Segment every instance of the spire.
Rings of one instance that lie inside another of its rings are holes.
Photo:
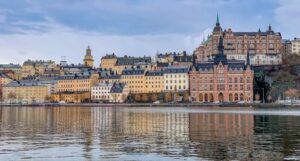
[[[247,52],[247,60],[246,65],[249,66],[250,66],[250,58],[249,49]]]
[[[217,22],[215,23],[220,24],[219,21],[219,15],[217,11]]]
[[[223,38],[221,35],[219,39],[219,44],[218,49],[220,54],[223,55],[224,55],[224,49],[223,42]]]
[[[89,45],[86,50],[86,55],[90,56],[91,54],[91,50]]]

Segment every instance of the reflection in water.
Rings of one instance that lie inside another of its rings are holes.
[[[272,160],[293,159],[299,157],[300,142],[300,117],[294,116],[270,116],[236,113],[198,113],[194,111],[190,113],[187,109],[181,108],[180,112],[165,109],[159,112],[159,108],[143,110],[136,110],[132,108],[94,107],[1,107],[0,111],[0,155],[2,160],[16,160],[20,159],[37,160],[47,159],[52,160],[62,159],[67,160],[97,160],[101,159],[114,160],[156,160],[160,159],[167,160],[187,158],[194,160],[202,159],[223,160],[246,160],[250,158],[256,160]]]

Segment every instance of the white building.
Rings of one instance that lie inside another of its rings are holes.
[[[293,38],[295,39],[291,41],[292,45],[292,54],[296,54],[300,55],[300,38]]]
[[[112,86],[113,88],[113,83],[99,83],[91,87],[91,100],[94,101],[109,101],[110,99],[110,93]]]
[[[189,90],[189,77],[188,73],[189,71],[189,67],[183,66],[178,66],[174,67],[168,67],[164,69],[164,89],[166,92],[171,91],[169,92],[184,91]]]

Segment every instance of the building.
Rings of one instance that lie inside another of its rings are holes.
[[[164,74],[162,70],[150,70],[145,73],[145,93],[162,93],[164,90]]]
[[[90,47],[88,45],[88,48],[86,50],[86,54],[83,60],[85,66],[89,67],[93,67],[94,65],[94,61],[93,56],[92,56]]]
[[[123,70],[121,77],[121,82],[126,84],[130,90],[130,93],[145,93],[145,70],[140,68],[127,68]]]
[[[183,53],[179,54],[179,53],[174,55],[174,60],[172,65],[175,66],[187,66],[191,67],[193,65],[194,61],[194,57],[193,55],[189,55],[184,51]]]
[[[201,62],[195,65],[189,75],[190,79],[190,94],[193,100],[197,102],[238,102],[242,101],[247,102],[252,102],[253,98],[253,81],[254,73],[250,65],[250,54],[247,54],[247,63],[241,60],[228,60],[224,53],[223,38],[224,37],[220,36],[219,47],[218,46],[219,53],[215,55],[213,59],[207,61]]]
[[[89,102],[90,100],[90,92],[86,92],[82,91],[83,92],[60,92],[51,94],[51,101],[53,102],[57,102],[74,103],[80,103]]]
[[[189,89],[189,77],[188,73],[189,71],[189,67],[183,66],[179,66],[177,67],[169,67],[164,69],[164,91],[169,92],[175,92],[188,91]]]
[[[223,30],[221,26],[219,21],[219,17],[217,17],[217,22],[214,28],[212,33],[195,51],[198,61],[206,61],[211,58],[218,53],[219,36],[222,36],[224,40],[223,42],[224,48],[224,53],[228,59],[243,60],[245,63],[246,61],[248,51],[250,55],[250,63],[255,66],[270,65],[280,65],[282,62],[282,52],[281,54],[282,46],[281,42],[282,40],[281,33],[273,31],[271,26],[264,32],[259,29],[257,32],[234,32],[231,28]]]
[[[110,96],[110,102],[115,103],[122,103],[126,101],[128,97],[129,93],[129,89],[127,85],[124,83],[114,83],[112,89],[111,87]]]
[[[9,83],[12,82],[12,79],[6,75],[4,74],[0,74],[0,101],[2,101],[3,95],[3,86],[4,86]]]
[[[9,63],[11,64],[0,64],[0,73],[4,74],[10,77],[10,78],[18,80],[21,79],[22,75],[22,68],[19,64],[15,64]]]
[[[90,92],[91,87],[97,83],[98,83],[98,81],[99,75],[97,74],[74,74],[70,75],[67,75],[61,76],[57,78],[57,92],[61,93],[62,92]]]
[[[113,70],[117,74],[121,74],[124,69],[133,67],[134,66],[146,66],[150,68],[152,67],[148,64],[151,64],[151,57],[145,57],[147,56],[141,57],[133,57],[125,55],[124,57],[118,57],[114,54],[110,55],[107,55],[101,58],[101,68],[104,69],[109,69]]]
[[[291,53],[294,54],[300,55],[300,38],[294,38],[291,42],[292,49]]]
[[[49,86],[42,84],[38,81],[21,81],[13,81],[2,87],[4,88],[3,89],[3,97],[5,102],[13,102],[32,103],[42,103],[48,100],[47,99],[51,100],[50,99],[50,91]]]
[[[110,98],[110,93],[112,86],[113,88],[113,83],[109,83],[108,82],[104,83],[99,83],[91,87],[91,100],[94,102],[100,102],[98,101],[108,102],[110,100],[109,96]]]
[[[40,60],[28,60],[24,62],[22,66],[22,77],[26,77],[30,75],[43,75],[46,69],[52,69],[56,67],[55,62],[50,60],[46,61]]]

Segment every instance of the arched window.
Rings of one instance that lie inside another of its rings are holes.
[[[238,101],[238,94],[236,93],[234,97],[234,100],[237,101]]]
[[[214,98],[212,93],[210,93],[209,98],[209,102],[214,102]]]
[[[244,96],[242,92],[240,95],[240,101],[244,101]]]
[[[208,102],[208,94],[206,92],[205,96],[205,100],[203,101]]]
[[[203,102],[203,94],[201,92],[199,95],[199,102]]]

